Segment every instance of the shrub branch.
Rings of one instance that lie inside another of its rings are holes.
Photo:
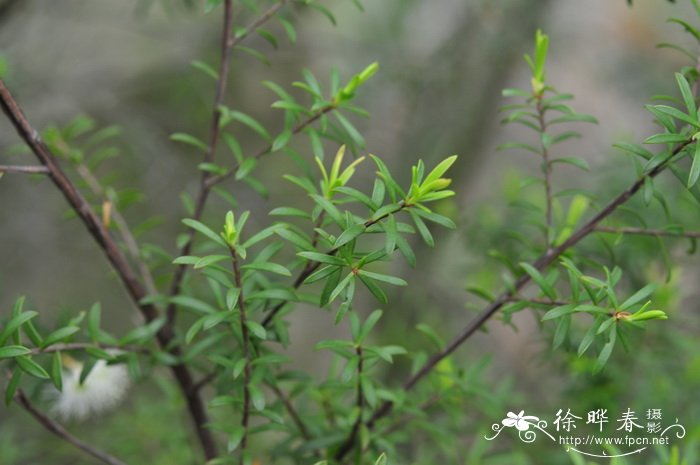
[[[90,445],[68,432],[64,426],[55,420],[49,417],[35,407],[20,389],[15,394],[14,400],[47,430],[86,453],[106,464],[111,465],[126,465],[126,463]]]
[[[5,85],[4,81],[0,80],[0,106],[21,137],[48,172],[49,177],[68,202],[103,251],[115,271],[125,287],[130,298],[140,311],[147,322],[152,322],[158,317],[159,311],[153,304],[141,301],[147,296],[146,291],[131,268],[125,256],[86,200],[62,170],[57,161],[25,116],[22,110]],[[215,457],[217,453],[217,447],[212,434],[206,427],[208,420],[204,406],[196,391],[192,389],[194,381],[188,367],[182,363],[170,367],[183,393],[199,439],[207,459]],[[179,346],[172,344],[175,335],[170,327],[166,325],[158,331],[156,337],[161,347],[168,350],[176,358],[182,354]]]
[[[548,250],[531,265],[540,272],[552,263],[567,250],[595,231],[599,224],[613,213],[642,188],[647,178],[654,178],[668,166],[668,161],[678,154],[693,141],[689,139],[675,147],[666,160],[639,178],[629,187],[608,203],[605,207],[561,244]],[[431,356],[420,369],[409,377],[402,386],[403,391],[411,391],[417,383],[430,374],[441,361],[450,355],[466,341],[483,325],[532,280],[529,274],[523,274],[514,283],[510,289],[501,294],[475,317],[443,348]],[[374,413],[367,423],[367,428],[372,428],[377,421],[386,416],[393,410],[393,402],[385,401]],[[336,452],[334,458],[339,461],[353,448],[355,439],[351,434],[341,445]]]

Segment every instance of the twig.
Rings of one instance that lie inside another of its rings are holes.
[[[210,132],[208,150],[204,157],[204,162],[209,163],[214,159],[220,136],[221,105],[223,104],[227,86],[230,66],[233,31],[232,23],[233,11],[233,0],[225,0],[221,42],[221,51],[219,71],[210,126]],[[204,171],[201,176],[200,185],[196,198],[193,219],[198,220],[202,217],[205,205],[212,187],[209,183],[209,178],[213,176],[210,172]],[[178,294],[187,269],[187,265],[179,265],[176,269],[172,280],[169,295],[174,296]],[[179,252],[179,256],[189,255],[192,248],[194,236],[194,230],[190,228],[187,232],[187,239]],[[174,326],[176,315],[176,303],[170,303],[166,310],[168,326]]]
[[[259,17],[247,26],[243,32],[236,37],[231,40],[231,47],[235,47],[263,24],[273,17],[276,12],[278,11],[286,4],[287,0],[280,0],[275,4],[273,5],[267,10]]]
[[[140,248],[126,220],[116,207],[111,210],[110,215],[113,219],[128,251],[142,278],[147,291],[151,295],[155,295],[158,293],[153,276],[148,266],[141,257]],[[105,201],[112,202],[108,197],[104,188],[97,178],[85,164],[81,163],[76,165],[76,170],[86,183],[93,193]]]
[[[148,323],[158,318],[158,310],[152,303],[145,303],[141,300],[148,295],[134,273],[121,250],[84,198],[60,167],[55,158],[41,139],[38,133],[27,120],[20,107],[7,88],[4,82],[0,79],[0,105],[20,136],[39,160],[48,170],[49,177],[68,202],[100,247],[125,287],[130,298],[140,311]],[[174,375],[183,393],[199,439],[207,459],[217,456],[217,447],[211,432],[206,426],[208,419],[203,403],[196,393],[192,393],[193,379],[188,367],[182,364],[171,366]],[[177,358],[180,354],[179,346],[171,344],[174,338],[173,330],[166,325],[157,332],[156,337],[160,346],[168,350]]]
[[[337,108],[336,103],[332,103],[322,108],[305,120],[301,122],[292,129],[292,135],[296,135],[302,131],[307,127],[319,119],[327,113]],[[207,186],[210,188],[236,174],[240,168],[240,163],[238,163],[226,172],[227,173],[212,176],[208,178]],[[258,159],[272,152],[273,145],[271,143],[253,155],[253,158]]]
[[[301,417],[291,402],[277,385],[271,382],[267,383],[270,388],[277,396],[283,404],[293,421],[297,427],[302,437],[306,440],[311,440],[311,435]]]
[[[536,298],[523,298],[516,296],[514,296],[510,298],[509,297],[508,302],[526,302],[533,305],[561,306],[570,304],[570,302],[552,300],[548,299]]]
[[[385,438],[390,434],[404,427],[415,414],[407,413],[400,418],[392,424],[387,426],[386,428],[378,433],[379,437]],[[426,411],[430,408],[436,404],[441,400],[441,396],[438,394],[433,394],[429,399],[420,405],[417,409],[418,411],[422,412]]]
[[[43,166],[27,166],[5,165],[0,165],[0,174],[5,173],[14,173],[37,174],[48,174],[49,170]]]
[[[549,250],[537,259],[531,266],[540,271],[552,263],[562,254],[593,232],[600,223],[609,216],[641,189],[647,178],[654,178],[666,168],[669,160],[682,151],[685,147],[694,141],[688,140],[675,147],[669,157],[646,174],[640,177],[629,187],[608,203],[605,207],[561,244]],[[416,384],[433,371],[436,366],[458,348],[526,285],[532,280],[529,274],[524,274],[514,282],[510,290],[504,292],[485,308],[475,317],[442,349],[431,356],[420,369],[408,378],[403,385],[403,391],[411,391]],[[367,423],[367,428],[372,428],[377,421],[392,412],[393,405],[392,401],[385,401],[374,413]],[[353,442],[348,438],[341,444],[334,457],[337,461],[341,459],[353,448]]]
[[[307,264],[297,277],[292,286],[294,289],[298,289],[311,274],[318,269],[321,264],[320,262],[309,261]],[[364,224],[365,229],[366,229],[383,220],[389,216],[400,212],[405,209],[413,207],[413,205],[401,202],[400,206],[395,210],[387,213],[377,218],[367,220]],[[262,325],[267,328],[271,325],[275,317],[284,306],[287,303],[283,301],[279,303],[271,309],[264,319]],[[335,255],[339,248],[333,248],[326,252],[327,255]]]
[[[553,202],[551,174],[551,166],[549,162],[549,152],[543,141],[541,141],[542,168],[544,176],[544,182],[546,206],[546,214],[545,212],[546,223],[545,238],[548,250],[550,247],[550,238],[549,236],[552,225]],[[536,97],[536,108],[540,134],[546,133],[547,125],[545,119],[545,115],[546,111],[542,101],[543,95],[541,94]]]
[[[240,465],[244,464],[248,435],[248,426],[250,414],[251,402],[250,386],[252,374],[251,356],[250,349],[251,344],[249,332],[247,325],[247,314],[246,310],[242,279],[242,274],[240,269],[238,253],[234,247],[229,246],[232,261],[235,283],[239,290],[238,304],[240,319],[240,326],[243,340],[242,345],[243,356],[245,360],[244,373],[244,398],[241,425],[244,431],[240,443],[241,452],[240,457]]]
[[[611,227],[599,226],[595,228],[595,232],[614,234],[619,234],[642,235],[660,237],[670,237],[693,238],[700,238],[700,232],[696,231],[674,231],[658,229],[650,229],[630,227],[625,227],[617,228]]]
[[[91,456],[109,465],[126,465],[124,462],[94,447],[79,439],[67,431],[64,426],[46,415],[35,407],[20,389],[15,394],[15,399],[20,406],[29,413],[47,430]]]
[[[363,366],[362,349],[359,345],[356,349],[356,355],[359,356],[357,373],[358,377],[357,386],[357,398],[356,402],[359,411],[358,416],[352,428],[349,436],[347,442],[351,444],[354,444],[358,435],[363,422],[363,413],[365,402],[362,386]]]

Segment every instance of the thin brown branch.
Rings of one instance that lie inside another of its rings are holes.
[[[159,313],[155,306],[142,300],[147,294],[121,250],[83,196],[62,170],[56,159],[26,118],[21,108],[6,87],[4,82],[0,79],[0,106],[23,140],[49,172],[48,176],[67,201],[102,250],[125,287],[130,298],[140,311],[147,322],[155,320]],[[197,394],[191,390],[194,383],[188,367],[182,364],[171,366],[174,375],[182,392],[185,396],[187,405],[199,439],[207,459],[217,456],[217,447],[211,432],[207,427],[208,419],[203,403]],[[166,325],[158,331],[156,337],[160,346],[170,351],[172,355],[179,357],[181,352],[178,346],[172,344],[174,337],[173,329]]]
[[[220,63],[210,126],[210,131],[208,149],[204,157],[204,162],[209,163],[214,160],[220,137],[221,107],[224,101],[229,75],[233,34],[232,20],[233,16],[233,0],[225,0],[224,7],[224,14],[220,47]],[[211,191],[211,186],[209,180],[213,175],[209,171],[204,171],[201,176],[200,185],[196,198],[193,216],[195,220],[201,219],[204,211],[205,205]],[[176,269],[171,283],[169,295],[173,296],[178,295],[188,267],[180,264]],[[192,249],[194,236],[194,230],[190,228],[187,232],[187,239],[179,252],[179,256],[189,255]],[[174,326],[176,315],[176,307],[175,303],[170,303],[166,310],[168,326]]]
[[[321,264],[318,262],[309,261],[294,281],[292,287],[297,290],[311,274],[318,269]],[[380,217],[367,220],[364,224],[365,229],[366,229],[380,222],[389,216],[400,212],[405,209],[413,207],[413,205],[401,202],[400,206],[395,210],[391,212],[388,212]],[[279,313],[286,303],[284,300],[272,308],[263,320],[262,325],[267,328],[273,323],[275,316]],[[326,252],[327,255],[335,255],[339,248],[333,248]]]
[[[292,135],[295,135],[299,133],[329,112],[337,108],[335,103],[332,103],[320,109],[305,120],[297,124],[292,130]],[[240,168],[240,163],[238,163],[229,170],[223,174],[212,176],[208,179],[207,186],[210,188],[236,174]],[[271,143],[253,155],[253,158],[258,159],[272,152],[273,145]]]
[[[138,269],[147,291],[151,295],[155,295],[158,293],[153,276],[150,269],[143,259],[140,252],[140,248],[127,222],[123,216],[115,206],[113,206],[109,215],[113,219],[119,233],[133,262]],[[87,165],[80,163],[76,165],[76,170],[81,177],[86,183],[92,192],[103,200],[112,203],[112,199],[109,199],[103,186]]]
[[[271,382],[267,384],[270,388],[281,401],[302,436],[306,441],[311,440],[312,437],[308,429],[297,411],[291,401],[277,385]]]
[[[238,302],[238,306],[240,318],[240,325],[242,337],[242,346],[243,356],[245,360],[244,372],[244,388],[243,392],[244,396],[243,409],[241,423],[244,432],[240,442],[240,465],[244,464],[245,454],[249,433],[248,428],[251,406],[251,399],[250,386],[252,375],[251,352],[251,343],[247,321],[247,316],[243,286],[238,254],[234,247],[230,247],[234,276],[236,286],[239,290]]]
[[[526,302],[532,305],[541,306],[541,305],[550,306],[562,306],[570,304],[570,302],[552,300],[548,299],[538,298],[523,298],[516,296],[514,296],[508,299],[508,303],[521,302]]]
[[[357,383],[357,395],[356,402],[358,410],[358,416],[353,426],[347,439],[347,443],[352,447],[355,443],[359,434],[361,426],[363,425],[363,416],[365,404],[365,401],[361,383],[363,374],[363,354],[362,349],[359,345],[356,349],[356,354],[358,357],[358,363],[357,374],[358,378]]]
[[[98,449],[79,439],[66,430],[63,425],[49,417],[34,406],[20,389],[14,396],[15,401],[46,429],[60,438],[93,457],[109,465],[127,465],[123,461]]]
[[[4,173],[13,173],[36,174],[48,174],[49,170],[43,166],[28,166],[6,165],[0,165],[0,175]]]
[[[607,218],[641,189],[647,178],[654,178],[666,168],[669,160],[682,151],[685,147],[693,142],[689,139],[675,147],[666,160],[638,179],[629,187],[612,200],[592,218],[578,229],[561,244],[550,249],[531,264],[536,269],[541,271],[551,264],[565,252],[593,232],[603,220]],[[435,367],[458,348],[532,280],[529,274],[524,274],[513,283],[510,289],[502,293],[467,324],[445,347],[435,353],[424,363],[422,367],[408,378],[403,385],[403,391],[411,391],[416,384],[432,372]],[[376,422],[390,413],[393,408],[393,402],[385,401],[374,413],[367,423],[367,428],[372,428]],[[341,445],[336,452],[334,458],[339,461],[352,449],[354,441],[348,437]]]
[[[396,431],[401,429],[410,422],[410,420],[416,415],[413,413],[408,413],[403,415],[392,424],[387,426],[386,428],[378,432],[379,437],[384,438]],[[436,404],[441,400],[441,396],[438,394],[433,394],[429,399],[421,404],[417,409],[418,412],[425,412]]]
[[[231,48],[236,46],[254,32],[261,26],[275,15],[287,2],[287,0],[280,0],[273,5],[260,16],[252,22],[236,37],[231,40],[230,44]]]
[[[595,232],[613,234],[643,235],[647,236],[662,237],[693,238],[700,238],[700,232],[696,231],[676,231],[657,229],[652,229],[629,227],[622,227],[618,228],[612,227],[599,226],[595,228]]]

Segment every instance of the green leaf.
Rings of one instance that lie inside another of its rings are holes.
[[[338,111],[332,112],[348,134],[355,145],[361,148],[365,148],[365,139],[349,120]]]
[[[3,330],[0,334],[0,346],[4,344],[9,337],[16,331],[25,323],[33,318],[39,314],[34,311],[27,311],[18,314],[8,321]]]
[[[522,262],[520,265],[545,294],[548,297],[553,300],[556,300],[557,297],[554,289],[541,274],[538,270],[528,263]]]
[[[31,353],[31,350],[26,347],[17,345],[8,345],[10,346],[0,347],[0,359],[13,358],[29,354]]]
[[[696,142],[693,154],[693,159],[689,175],[687,184],[687,188],[690,189],[695,185],[700,177],[700,142]]]
[[[571,325],[571,314],[562,317],[558,321],[552,344],[552,350],[555,350],[561,346],[568,336]]]
[[[316,252],[300,252],[296,255],[316,262],[323,263],[338,266],[345,266],[346,262],[336,256],[324,254]]]
[[[201,61],[195,60],[189,64],[193,67],[201,71],[205,74],[211,77],[215,80],[218,80],[219,78],[218,72],[214,70],[211,66]]]
[[[231,257],[227,255],[211,255],[199,258],[194,264],[193,269],[200,269],[219,262],[222,261],[231,259]]]
[[[359,274],[368,278],[388,283],[397,286],[407,286],[408,283],[404,280],[400,278],[364,270],[359,270]]]
[[[228,114],[230,118],[239,122],[247,126],[266,140],[270,141],[272,138],[268,131],[255,119],[239,111],[230,111]]]
[[[12,401],[19,386],[19,383],[23,374],[22,370],[14,370],[11,378],[7,385],[5,392],[5,403],[8,407]]]
[[[450,219],[445,216],[423,210],[423,209],[418,208],[411,211],[419,216],[427,220],[441,225],[449,229],[456,229],[456,224]]]
[[[18,365],[23,371],[31,376],[41,379],[49,379],[50,377],[46,371],[29,357],[27,356],[20,356],[15,359]]]
[[[388,303],[388,299],[384,291],[371,279],[360,274],[358,276],[361,281],[375,297],[381,302],[385,304]]]
[[[250,330],[258,339],[265,340],[267,337],[267,332],[263,326],[257,322],[252,320],[247,320],[246,325]]]
[[[676,119],[692,125],[696,127],[700,127],[700,123],[695,118],[688,115],[673,107],[668,106],[664,105],[655,105],[654,108],[659,111],[672,117]]]
[[[382,310],[377,309],[372,312],[367,318],[362,326],[362,327],[356,341],[355,340],[356,344],[361,344],[363,341],[381,318],[383,314]]]
[[[197,148],[201,150],[206,153],[207,153],[209,149],[207,145],[203,142],[195,137],[185,133],[175,133],[170,136],[171,140],[188,144]]]
[[[264,410],[266,401],[265,400],[264,393],[255,385],[251,384],[249,387],[251,398],[254,408],[258,411]]]
[[[426,177],[422,184],[423,185],[428,185],[432,182],[437,180],[443,176],[446,172],[454,163],[457,159],[457,155],[454,155],[447,158],[438,164]]]
[[[684,75],[680,73],[675,73],[675,77],[677,82],[687,110],[689,115],[697,115],[697,110],[694,96],[692,91],[690,85]]]
[[[56,343],[63,341],[80,330],[80,328],[75,326],[69,326],[62,328],[58,329],[47,336],[44,340],[41,346],[41,350],[45,348]]]
[[[343,278],[330,294],[327,303],[333,302],[338,296],[344,290],[349,286],[353,278],[354,274],[351,272],[344,278]]]
[[[608,342],[604,345],[594,365],[593,370],[594,373],[597,373],[601,371],[607,362],[611,355],[616,341],[616,332],[617,328],[613,325],[610,330],[610,334]]]
[[[257,164],[257,159],[250,157],[246,159],[239,165],[234,177],[237,181],[245,178],[250,174]]]
[[[266,262],[256,262],[241,266],[241,269],[250,270],[266,271],[284,276],[291,276],[291,272],[285,267],[281,265],[276,263]]]
[[[340,234],[333,246],[334,249],[336,249],[355,239],[355,238],[364,233],[366,229],[363,223],[359,223],[361,224],[356,224],[347,229]]]
[[[676,143],[680,143],[688,141],[688,136],[677,134],[664,133],[662,134],[657,134],[649,137],[642,143],[649,144]]]
[[[199,319],[193,323],[187,331],[185,335],[185,344],[190,345],[195,338],[198,333],[202,330],[205,317]]]
[[[201,233],[206,236],[213,241],[218,244],[225,248],[229,248],[228,247],[224,240],[217,234],[205,225],[202,223],[193,219],[183,219],[182,222],[187,226]]]
[[[543,321],[549,320],[561,317],[565,315],[568,315],[576,311],[577,305],[575,304],[566,304],[568,305],[558,306],[550,310],[543,315],[542,320]]]
[[[336,224],[340,225],[344,225],[344,219],[343,215],[333,203],[329,200],[316,194],[312,194],[311,196],[314,201],[325,211],[326,211]]]
[[[620,306],[620,310],[627,310],[634,305],[650,296],[657,288],[657,283],[650,283],[645,286],[639,290],[623,302]]]
[[[578,348],[577,354],[580,357],[585,353],[590,346],[594,340],[597,333],[599,327],[602,321],[602,317],[597,317],[592,326],[588,329],[586,333],[582,339]]]
[[[216,313],[219,311],[209,304],[205,302],[195,298],[183,295],[179,295],[171,298],[170,302],[175,304],[179,306],[186,307],[196,311],[200,313],[211,314]]]
[[[63,387],[62,378],[62,370],[63,372],[62,364],[62,360],[61,353],[58,351],[53,354],[52,358],[51,373],[51,378],[54,384],[58,391],[62,391],[62,385]]]

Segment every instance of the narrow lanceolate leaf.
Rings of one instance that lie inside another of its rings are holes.
[[[51,373],[51,377],[55,387],[60,391],[62,391],[62,373],[63,369],[62,364],[62,357],[60,351],[58,351],[53,354],[52,358]]]
[[[340,236],[339,236],[334,244],[333,248],[338,248],[342,246],[351,241],[360,235],[365,232],[366,228],[365,228],[364,224],[356,224],[345,230]]]
[[[344,266],[346,263],[341,259],[335,256],[320,253],[316,252],[299,252],[297,255],[310,260],[322,263],[339,266]]]
[[[620,305],[620,310],[626,310],[634,305],[650,296],[657,288],[657,283],[650,283],[645,286],[627,299]]]
[[[28,356],[20,356],[15,359],[17,363],[22,370],[23,371],[31,376],[42,379],[48,379],[50,378],[47,372],[39,365],[35,362]]]
[[[7,385],[5,392],[5,403],[8,407],[12,401],[17,390],[19,386],[19,383],[23,374],[23,370],[16,369],[13,373],[11,378]]]
[[[371,279],[360,274],[358,276],[362,282],[375,297],[381,302],[385,304],[389,301],[384,291]]]
[[[13,358],[31,353],[29,349],[23,346],[15,345],[12,345],[0,348],[0,359]]]
[[[407,282],[400,278],[382,274],[378,273],[371,272],[364,270],[360,270],[359,274],[368,278],[398,286],[407,286]]]
[[[646,144],[674,143],[678,143],[685,142],[689,137],[679,134],[675,134],[665,133],[663,134],[657,134],[649,137],[643,142]]]
[[[700,122],[693,116],[688,115],[673,107],[668,106],[664,105],[655,105],[654,107],[659,111],[672,117],[676,119],[692,125],[696,127],[700,127]]]
[[[697,114],[696,104],[693,93],[689,84],[684,75],[680,73],[676,73],[675,76],[685,104],[689,115],[693,115]]]
[[[170,136],[171,140],[184,143],[195,147],[205,152],[208,152],[208,147],[205,143],[191,135],[183,133],[175,133]]]
[[[259,262],[257,263],[252,263],[244,265],[240,268],[247,270],[254,270],[265,271],[285,276],[291,276],[291,272],[285,267],[279,264],[270,262]]]
[[[201,233],[206,236],[210,239],[223,247],[227,247],[227,246],[223,239],[208,227],[202,223],[193,219],[183,219],[182,222],[189,227]]]
[[[81,329],[75,326],[68,326],[63,328],[58,329],[47,336],[44,340],[41,346],[42,349],[47,347],[51,345],[62,341],[66,339]]]
[[[536,268],[527,263],[521,263],[520,265],[540,288],[546,296],[553,300],[557,299],[556,298],[556,293],[553,288],[541,274]]]
[[[0,345],[3,345],[9,336],[19,329],[23,324],[35,317],[38,313],[34,311],[28,311],[26,312],[22,312],[15,316],[8,322],[0,335]]]
[[[697,182],[700,177],[700,142],[696,142],[695,146],[692,163],[688,179],[687,185],[688,189],[692,188]]]
[[[594,373],[600,372],[607,362],[611,355],[616,341],[616,327],[617,326],[613,325],[610,330],[610,334],[608,342],[604,345],[595,363],[593,370]]]

